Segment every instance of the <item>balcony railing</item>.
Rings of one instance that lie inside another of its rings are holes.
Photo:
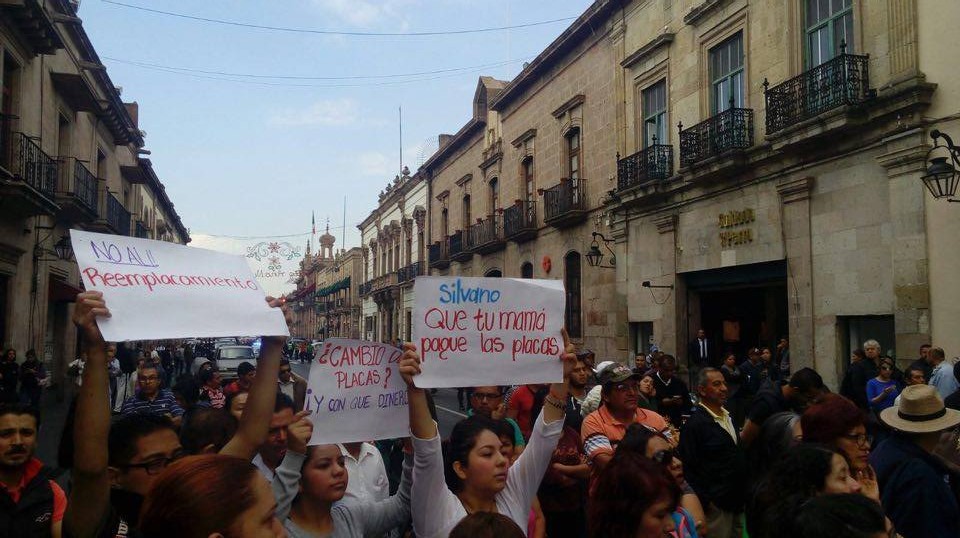
[[[526,201],[518,200],[515,204],[504,209],[503,214],[503,233],[505,239],[520,242],[528,240],[536,236],[537,232],[536,205],[535,201]]]
[[[73,175],[72,193],[81,204],[92,212],[97,213],[97,198],[98,180],[80,161],[74,160]]]
[[[446,268],[449,264],[449,256],[448,243],[446,240],[442,240],[429,245],[428,250],[428,258],[430,267],[437,268]]]
[[[680,125],[680,160],[682,166],[688,166],[733,149],[745,149],[751,147],[754,142],[753,109],[732,107],[706,120],[686,129]]]
[[[828,111],[847,105],[857,105],[871,98],[873,93],[869,87],[869,56],[848,54],[844,53],[776,86],[770,87],[768,81],[764,80],[764,89],[766,105],[766,133],[770,134],[789,127]]]
[[[622,191],[649,181],[666,179],[673,175],[673,146],[664,144],[653,144],[642,150],[623,158],[618,157],[617,165],[618,177],[617,190]]]
[[[452,261],[462,261],[468,259],[472,256],[471,252],[465,248],[464,231],[458,230],[451,234],[448,239],[449,243],[449,256]]]
[[[423,275],[423,269],[422,271],[423,264],[420,262],[415,262],[402,268],[398,272],[398,279],[401,284],[414,281],[417,276]]]
[[[15,178],[29,185],[35,190],[43,194],[52,200],[55,194],[58,172],[58,166],[57,161],[42,151],[39,145],[24,133],[16,132],[13,136],[13,143],[11,147],[12,154],[8,159],[10,170]]]
[[[365,296],[369,294],[372,288],[372,281],[366,281],[368,282],[361,283],[358,288],[358,292],[360,296]]]
[[[371,286],[371,291],[376,292],[394,286],[398,284],[398,276],[396,272],[391,272],[378,277],[373,280]]]
[[[494,214],[470,226],[467,237],[467,250],[481,254],[486,254],[503,248],[504,244],[500,218],[499,214]]]
[[[110,227],[119,235],[129,235],[130,231],[130,220],[131,216],[121,203],[112,193],[108,193],[106,197],[106,209],[107,221]]]
[[[556,185],[543,191],[544,201],[544,222],[549,225],[563,227],[575,224],[586,218],[588,207],[584,185],[586,180],[581,178],[575,179],[564,178]]]

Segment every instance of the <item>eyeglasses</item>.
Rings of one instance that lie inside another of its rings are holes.
[[[169,457],[164,457],[156,458],[142,463],[122,465],[122,467],[126,469],[138,468],[143,469],[148,475],[157,475],[171,463],[184,457],[188,454],[182,450],[178,450]]]
[[[873,436],[861,433],[859,434],[846,434],[842,436],[847,439],[856,443],[860,447],[871,447],[873,440]]]
[[[493,400],[500,398],[502,394],[482,393],[474,392],[472,396],[478,400],[478,401]]]
[[[668,465],[672,463],[677,457],[676,452],[671,449],[667,450],[661,450],[654,453],[651,458],[654,461],[659,464]]]

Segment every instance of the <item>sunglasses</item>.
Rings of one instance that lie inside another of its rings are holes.
[[[661,450],[654,453],[651,458],[654,461],[659,464],[668,465],[672,463],[677,457],[676,452],[671,449],[667,450]]]

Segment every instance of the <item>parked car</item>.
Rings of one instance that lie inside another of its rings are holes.
[[[215,352],[214,361],[220,372],[222,380],[226,383],[237,378],[237,369],[241,362],[249,362],[256,365],[256,357],[252,346],[226,345],[221,347]]]

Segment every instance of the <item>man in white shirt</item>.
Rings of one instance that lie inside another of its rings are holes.
[[[378,449],[370,443],[364,442],[338,444],[341,453],[344,457],[345,465],[348,472],[348,484],[343,500],[364,503],[377,502],[387,499],[390,495],[388,478],[384,462]]]

